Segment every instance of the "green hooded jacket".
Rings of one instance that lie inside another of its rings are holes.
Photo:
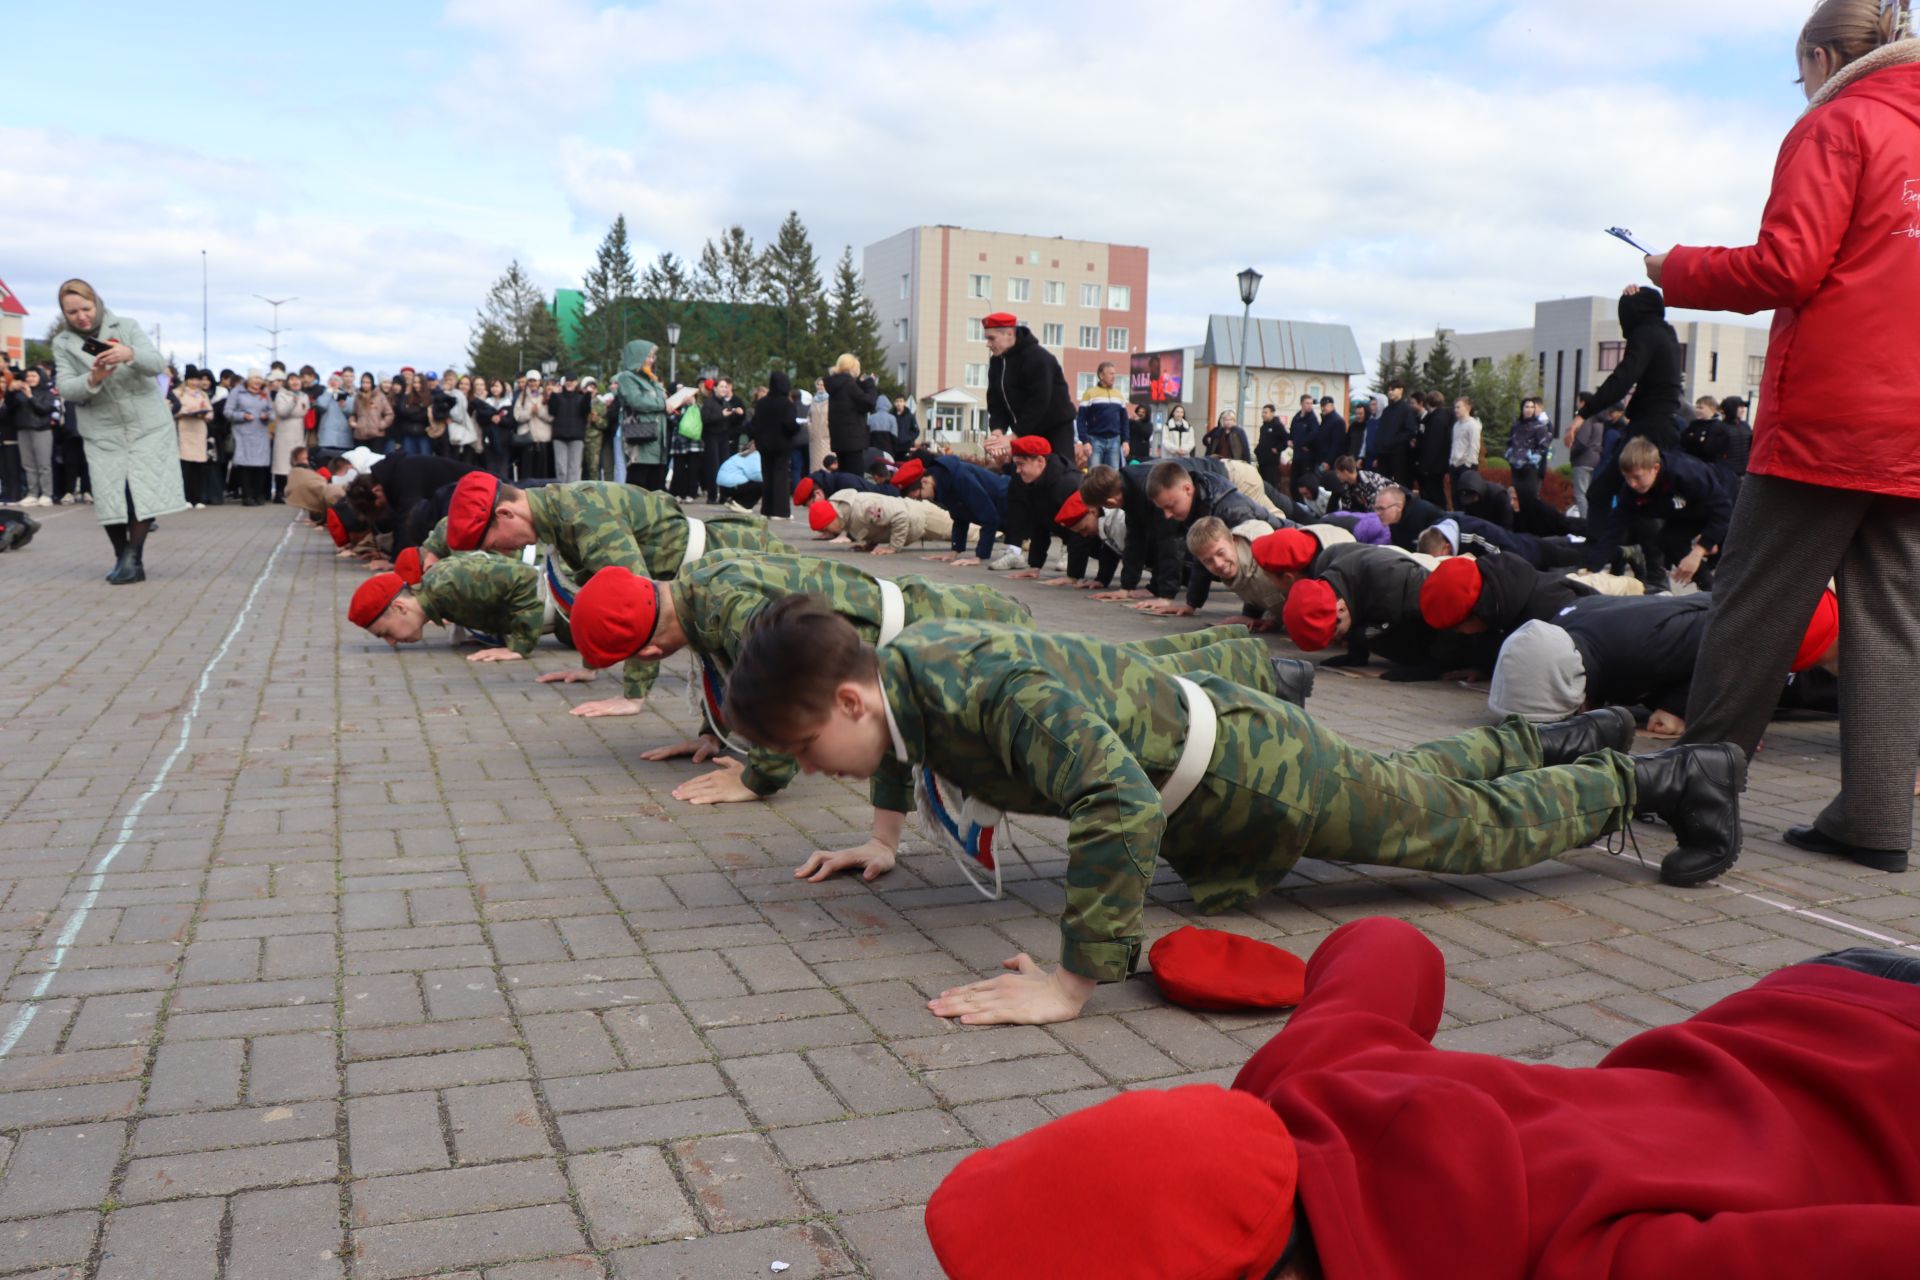
[[[666,417],[666,388],[659,379],[642,371],[642,367],[657,348],[653,342],[634,338],[623,347],[620,371],[615,378],[614,391],[621,408],[621,428],[627,462],[631,465],[661,465],[667,462],[669,434]],[[652,438],[635,443],[635,434],[644,434],[649,425],[653,430]]]

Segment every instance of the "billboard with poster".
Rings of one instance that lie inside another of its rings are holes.
[[[1132,403],[1159,405],[1176,403],[1182,399],[1183,352],[1179,350],[1168,351],[1132,354],[1131,358],[1129,399]]]

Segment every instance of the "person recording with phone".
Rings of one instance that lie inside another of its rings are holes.
[[[106,529],[117,560],[105,580],[115,586],[144,581],[143,547],[153,518],[186,509],[174,421],[153,377],[166,367],[163,358],[141,326],[108,311],[91,285],[77,277],[61,284],[57,296],[64,324],[52,340],[59,388],[67,404],[86,407],[80,419],[93,481],[96,515]]]

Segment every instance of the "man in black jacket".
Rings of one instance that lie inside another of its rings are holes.
[[[1282,459],[1288,445],[1288,434],[1278,416],[1275,405],[1268,404],[1261,406],[1261,420],[1254,451],[1254,462],[1262,477],[1268,484],[1279,485]]]
[[[1166,535],[1178,539],[1178,546],[1189,561],[1187,599],[1184,605],[1155,600],[1136,607],[1167,616],[1190,616],[1205,605],[1213,578],[1185,546],[1186,531],[1195,521],[1210,516],[1218,518],[1232,531],[1256,523],[1271,529],[1289,527],[1287,521],[1254,504],[1222,471],[1218,472],[1182,466],[1183,460],[1165,460],[1152,468],[1147,481],[1148,496],[1165,520]]]
[[[1383,524],[1389,527],[1392,543],[1404,551],[1414,552],[1420,535],[1444,518],[1444,512],[1434,504],[1411,494],[1402,485],[1394,484],[1383,488],[1375,497],[1373,509]]]
[[[1349,427],[1345,419],[1337,412],[1336,402],[1332,396],[1323,396],[1319,403],[1319,429],[1315,443],[1314,454],[1317,473],[1311,478],[1316,487],[1321,487],[1321,476],[1340,457],[1349,452],[1348,443]]]
[[[1421,497],[1443,509],[1447,507],[1446,482],[1451,456],[1454,414],[1445,397],[1437,390],[1427,392],[1425,399],[1426,411],[1422,419],[1416,452],[1416,467]]]
[[[1144,466],[1111,467],[1095,466],[1089,470],[1079,492],[1084,505],[1094,512],[1118,508],[1125,516],[1125,542],[1122,556],[1118,591],[1099,595],[1095,599],[1116,601],[1152,597],[1171,601],[1179,592],[1183,549],[1148,494],[1148,478],[1152,469]],[[1143,569],[1151,569],[1152,589],[1140,587]]]
[[[365,474],[357,477],[346,488],[346,502],[365,523],[380,533],[394,534],[393,555],[409,546],[420,546],[446,508],[445,496],[432,507],[436,493],[477,468],[454,459],[424,455],[394,454],[380,460]],[[409,520],[422,504],[430,504],[430,511]]]
[[[1587,505],[1590,516],[1610,506],[1622,483],[1615,457],[1620,446],[1635,436],[1647,437],[1665,453],[1680,448],[1684,369],[1678,335],[1666,320],[1664,298],[1656,287],[1629,285],[1623,293],[1616,310],[1626,345],[1620,362],[1588,400],[1590,405],[1609,406],[1624,400],[1632,392],[1626,418],[1617,434],[1610,432],[1589,489]],[[1576,433],[1584,422],[1577,417],[1568,430]]]
[[[1031,514],[1026,525],[1028,535],[1027,568],[1010,574],[1014,578],[1038,578],[1046,566],[1054,536],[1058,533],[1071,549],[1077,535],[1063,533],[1055,518],[1070,496],[1077,494],[1085,477],[1062,457],[1052,452],[1050,444],[1040,436],[1024,436],[1014,439],[1012,446],[1012,473],[1024,485]]]
[[[702,452],[701,480],[707,503],[719,502],[717,475],[720,464],[737,451],[739,435],[746,422],[746,406],[734,393],[731,378],[719,377],[701,407],[702,429]],[[559,439],[557,412],[555,438]]]
[[[1444,669],[1436,652],[1435,634],[1420,616],[1420,593],[1429,572],[1421,562],[1396,548],[1353,543],[1324,547],[1309,565],[1305,576],[1290,588],[1283,618],[1290,639],[1305,652],[1317,652],[1344,638],[1348,651],[1324,664],[1335,668],[1366,666],[1376,651],[1395,665],[1389,679],[1431,679]]]
[[[1419,412],[1407,398],[1405,384],[1397,380],[1388,384],[1388,403],[1374,432],[1373,456],[1365,460],[1365,468],[1383,475],[1403,486],[1412,484],[1411,451],[1417,436],[1420,419]]]
[[[1047,440],[1053,453],[1064,459],[1073,458],[1076,407],[1059,362],[1013,314],[997,311],[981,321],[990,355],[988,371],[989,427],[1010,437],[1037,436]],[[1008,507],[1011,523],[1007,531],[1008,547],[992,567],[1018,568],[1018,542],[1039,535],[1039,529],[1050,522],[1051,511],[1034,512],[1024,493],[1025,485],[1017,475],[1009,475]]]
[[[581,389],[577,375],[569,373],[562,378],[562,388],[551,395],[547,404],[552,417],[552,440],[554,448],[556,479],[561,483],[573,483],[582,479],[585,444],[587,437],[591,407],[590,394]]]
[[[1302,395],[1298,409],[1290,421],[1287,434],[1292,450],[1292,457],[1288,490],[1294,498],[1311,497],[1317,490],[1316,477],[1320,469],[1332,461],[1332,456],[1321,456],[1322,426],[1311,396]]]

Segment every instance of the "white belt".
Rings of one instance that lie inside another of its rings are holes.
[[[890,579],[875,577],[875,581],[881,593],[881,620],[878,644],[884,646],[899,636],[905,625],[905,604],[902,590]]]
[[[703,521],[689,516],[685,518],[687,526],[687,547],[679,570],[684,571],[705,553],[707,530]]]
[[[966,795],[948,781],[920,767],[915,770],[916,798],[926,832],[946,845],[970,883],[990,900],[997,900],[1003,893],[1000,860],[994,850],[994,834],[1006,815]],[[1205,776],[1216,746],[1218,729],[1217,710],[1205,691],[1192,680],[1176,676],[1188,713],[1188,725],[1179,760],[1160,792],[1163,815],[1169,820],[1191,796]],[[985,879],[985,871],[993,872],[991,888]]]

